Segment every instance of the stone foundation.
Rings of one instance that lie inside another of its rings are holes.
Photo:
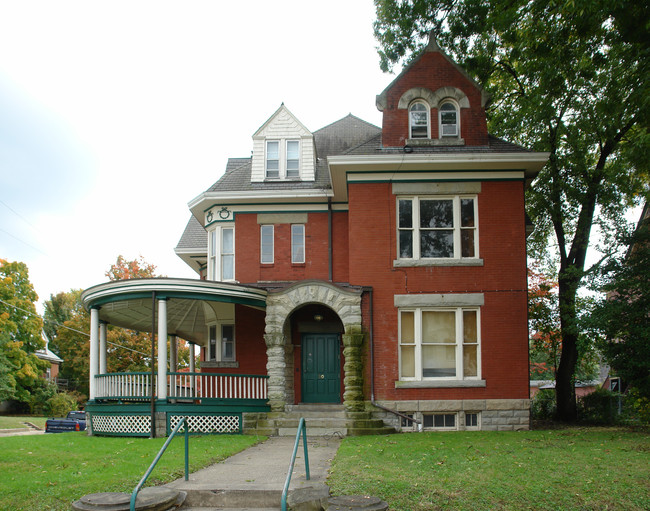
[[[422,421],[424,416],[439,415],[455,415],[454,426],[432,427],[425,427],[424,430],[454,430],[511,431],[528,430],[530,426],[530,399],[489,399],[487,400],[422,400],[400,401],[377,401],[383,406]],[[417,431],[418,425],[409,422],[396,415],[376,408],[369,404],[375,418],[380,418],[388,425],[393,426],[396,430],[404,432]],[[476,425],[466,425],[466,418],[468,414],[476,415]]]

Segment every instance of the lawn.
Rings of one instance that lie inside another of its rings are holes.
[[[166,439],[99,437],[88,437],[84,431],[58,434],[0,437],[0,510],[34,510],[36,501],[40,510],[69,510],[71,502],[86,494],[111,491],[132,492]],[[263,439],[253,436],[235,435],[207,436],[190,437],[190,472],[219,461]],[[173,439],[166,452],[148,480],[147,485],[160,484],[184,477],[184,439],[181,435]]]
[[[6,429],[31,429],[23,423],[29,422],[42,429],[46,428],[45,427],[46,417],[34,416],[0,416],[0,431]]]
[[[329,483],[333,494],[367,494],[380,497],[389,503],[391,511],[471,510],[482,509],[517,510],[527,509],[542,510],[650,510],[650,433],[619,429],[591,428],[519,432],[439,432],[348,438],[344,440],[333,463]]]

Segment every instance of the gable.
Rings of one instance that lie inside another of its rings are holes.
[[[315,181],[315,160],[313,134],[282,104],[278,110],[253,134],[253,149],[251,175],[251,182],[265,182],[271,180],[286,180]],[[267,167],[270,156],[269,143],[273,144],[273,151],[277,150],[277,154],[273,153],[273,158],[277,160],[277,178],[274,174],[270,176]],[[297,156],[291,153],[295,148],[296,141],[298,148],[298,172],[292,174],[288,164],[288,158]]]

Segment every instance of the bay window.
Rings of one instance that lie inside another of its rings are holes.
[[[218,281],[231,281],[235,279],[235,253],[234,226],[226,225],[218,225],[213,229],[208,232],[208,279]]]

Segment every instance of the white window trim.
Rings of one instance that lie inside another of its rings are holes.
[[[397,244],[396,251],[398,261],[420,261],[433,264],[443,264],[466,262],[479,262],[479,232],[478,201],[476,195],[436,195],[434,196],[397,196],[396,205],[396,223],[397,233],[396,240]],[[453,222],[454,256],[447,258],[426,258],[420,256],[420,211],[419,204],[420,200],[453,200]],[[474,257],[462,257],[461,233],[462,229],[471,229],[461,227],[461,199],[473,199],[475,226],[471,228],[474,232]],[[412,257],[402,257],[400,250],[400,239],[399,232],[408,229],[399,227],[399,200],[410,200],[412,208],[412,244]]]
[[[450,99],[445,99],[441,101],[438,107],[438,131],[439,139],[447,139],[460,138],[461,129],[460,120],[460,108],[457,102]],[[456,115],[456,133],[452,135],[444,135],[442,127],[442,115],[441,108],[446,104],[450,104],[455,107]]]
[[[231,223],[226,224],[218,224],[208,231],[208,280],[217,281],[223,281],[234,282],[236,274],[236,255],[235,225]],[[222,262],[223,254],[222,249],[223,229],[232,229],[233,233],[233,278],[225,280],[222,277],[223,273]]]
[[[481,381],[481,314],[480,307],[411,307],[407,308],[400,308],[398,314],[398,352],[399,378],[400,382],[451,382],[464,381],[477,383]],[[440,311],[444,312],[455,311],[456,339],[455,347],[456,369],[456,376],[450,377],[424,377],[422,366],[422,313],[428,311]],[[462,321],[463,311],[475,311],[477,324],[477,356],[477,376],[463,377],[463,326]],[[402,343],[401,339],[402,327],[402,312],[414,312],[414,334],[415,340],[414,347],[415,377],[402,377]]]
[[[292,264],[304,264],[306,261],[306,230],[304,224],[291,224],[291,241],[290,245],[291,255],[291,260]],[[302,227],[302,253],[303,257],[302,260],[294,260],[294,227]]]
[[[299,138],[280,138],[276,139],[269,139],[265,140],[264,173],[266,180],[299,180],[302,176],[302,144]],[[268,175],[268,144],[278,142],[278,177]],[[288,146],[290,142],[296,142],[298,145],[298,168],[296,176],[288,176]]]
[[[431,107],[424,100],[419,99],[414,101],[409,105],[408,110],[408,119],[409,139],[422,140],[431,139]],[[412,131],[411,110],[416,104],[420,104],[425,106],[427,113],[427,137],[413,137]]]
[[[275,246],[274,239],[274,225],[270,224],[261,224],[260,227],[260,264],[274,264],[274,244]],[[268,262],[264,260],[264,233],[263,235],[265,229],[270,229],[271,233],[271,255],[270,253],[271,258]]]

